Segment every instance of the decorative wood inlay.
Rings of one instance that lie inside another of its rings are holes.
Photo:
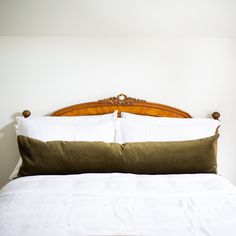
[[[121,112],[127,112],[135,114],[151,116],[162,117],[190,118],[191,118],[191,115],[184,111],[177,108],[162,104],[154,103],[145,101],[145,100],[133,98],[128,96],[124,94],[119,94],[118,96],[102,99],[98,101],[94,102],[89,102],[76,104],[71,106],[65,107],[56,111],[51,114],[53,116],[71,116],[94,115],[99,115],[111,113],[117,110],[118,112],[118,116],[120,116]]]
[[[131,105],[137,102],[147,102],[144,100],[138,99],[130,97],[126,96],[128,95],[122,94],[117,95],[119,96],[113,97],[112,97],[104,99],[98,100],[98,102],[107,103],[109,103],[113,105]]]

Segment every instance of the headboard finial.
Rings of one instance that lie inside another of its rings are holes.
[[[22,113],[22,114],[24,117],[25,118],[29,117],[31,114],[32,113],[28,110],[24,110]]]
[[[215,111],[215,112],[212,113],[212,115],[213,119],[218,120],[219,120],[220,116],[221,116],[220,113]]]

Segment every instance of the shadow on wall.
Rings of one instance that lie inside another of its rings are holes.
[[[15,127],[14,127],[16,123],[15,120],[16,117],[21,115],[20,113],[16,113],[11,116],[14,121],[13,121],[1,129],[0,130],[0,188],[10,180],[8,178],[15,167],[19,159],[19,155],[16,136]]]

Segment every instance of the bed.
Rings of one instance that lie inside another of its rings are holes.
[[[32,133],[32,124],[36,123],[34,134],[30,133],[18,134],[19,147],[23,162],[18,170],[18,177],[12,180],[0,190],[0,235],[5,236],[42,236],[56,235],[60,236],[77,235],[147,235],[174,236],[178,235],[211,236],[225,235],[230,236],[236,235],[236,188],[223,177],[216,174],[216,149],[220,114],[216,112],[212,113],[213,121],[194,120],[188,113],[176,108],[129,97],[122,94],[117,96],[93,102],[74,105],[53,112],[51,116],[38,120],[32,118],[30,111],[23,111],[23,117],[18,124],[26,122]],[[68,155],[74,147],[78,151],[83,144],[82,152],[87,148],[90,160],[85,164],[76,160],[70,166],[67,162],[73,154]],[[86,118],[81,118],[78,126],[77,117],[87,117],[98,116],[96,126],[91,126],[91,121]],[[63,150],[59,160],[53,159],[56,148]],[[114,128],[115,132],[110,132],[113,126],[109,120],[115,117],[116,122]],[[157,127],[155,122],[157,117],[168,117],[160,120],[161,126]],[[80,133],[79,141],[75,141],[77,134],[74,129]],[[53,122],[53,126],[44,126],[48,121]],[[166,126],[166,122],[174,122],[174,126]],[[166,150],[166,144],[172,152],[170,156]],[[197,154],[192,149],[204,149]],[[111,146],[116,150],[113,154],[109,151]],[[36,150],[40,146],[40,155],[31,149]],[[115,143],[111,142],[113,135],[117,138]],[[37,139],[40,132],[42,136],[41,140]],[[101,133],[105,136],[99,141]],[[50,153],[51,144],[54,151]],[[87,124],[80,127],[81,122]],[[121,134],[119,129],[124,129]],[[65,136],[59,136],[64,132]],[[199,158],[197,162],[192,160]],[[145,124],[149,127],[144,129]],[[191,151],[186,155],[187,150]],[[52,158],[52,162],[47,161]]]

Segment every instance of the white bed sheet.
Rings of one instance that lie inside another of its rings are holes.
[[[222,177],[212,174],[176,175],[141,175],[112,173],[114,174],[90,174],[59,176],[37,176],[20,178],[12,181],[0,191],[0,236],[61,236],[94,235],[141,235],[174,236],[236,236],[236,188]]]

